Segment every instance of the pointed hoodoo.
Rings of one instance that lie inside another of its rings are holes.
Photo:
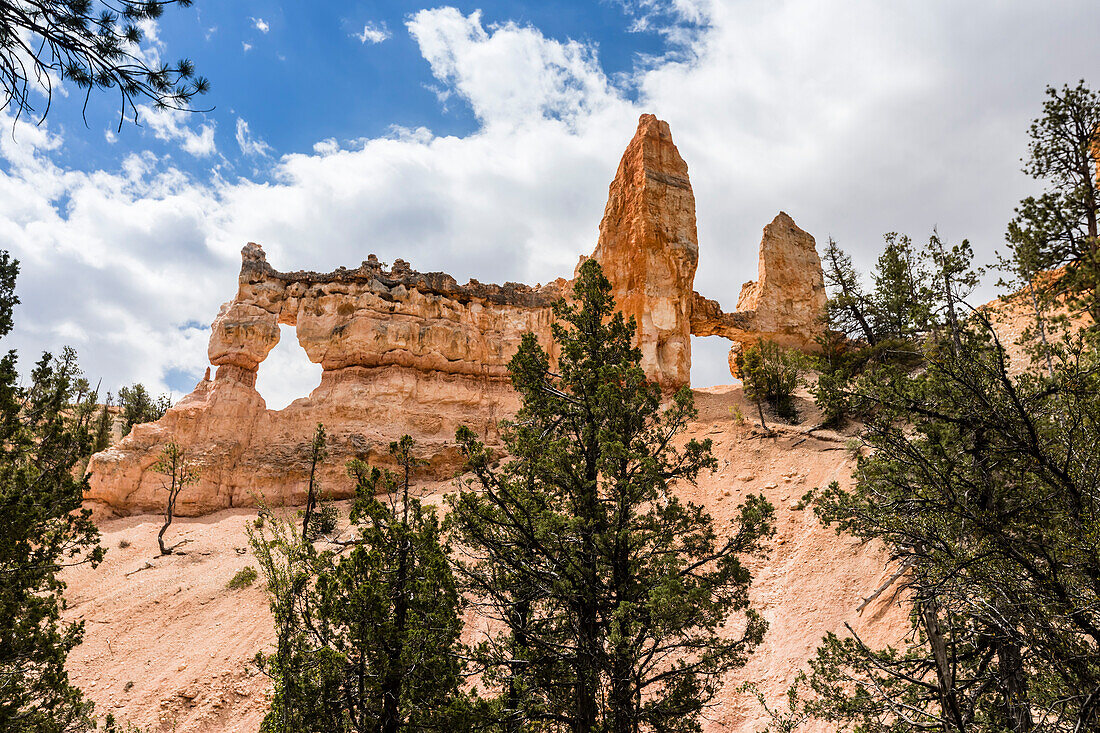
[[[824,331],[825,326],[823,318],[827,299],[822,268],[814,237],[796,225],[789,215],[782,211],[764,229],[760,245],[758,279],[744,284],[737,302],[737,313],[753,313],[752,328],[759,338],[768,338],[786,347],[810,351],[817,351],[817,339]]]
[[[642,351],[642,365],[648,375],[670,391],[690,382],[690,341],[693,280],[699,258],[694,199],[686,165],[673,142],[668,124],[649,114],[641,115],[636,134],[626,149],[609,189],[609,197],[601,223],[598,244],[592,256],[600,263],[612,286],[617,305],[627,317],[634,316],[638,326],[637,341]]]
[[[695,293],[691,319],[692,333],[697,336],[721,336],[733,341],[729,359],[731,373],[737,378],[735,359],[740,351],[762,339],[772,340],[784,347],[813,352],[821,350],[818,340],[825,330],[826,294],[822,269],[814,238],[796,225],[792,218],[782,211],[764,229],[759,250],[758,280],[743,284],[735,313],[725,313],[717,302]]]

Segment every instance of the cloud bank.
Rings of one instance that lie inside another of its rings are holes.
[[[754,278],[760,230],[781,208],[820,240],[832,235],[868,268],[886,231],[906,231],[919,238],[936,226],[948,239],[970,238],[981,258],[989,260],[1017,200],[1032,188],[1018,169],[1028,121],[1039,111],[1044,84],[1071,82],[1100,66],[1100,49],[1091,36],[1099,15],[1091,1],[1013,6],[997,2],[896,4],[765,0],[655,3],[632,3],[637,32],[677,32],[684,43],[677,53],[639,63],[636,73],[612,80],[601,68],[598,48],[581,41],[546,37],[538,28],[514,23],[487,25],[480,15],[445,7],[413,13],[406,26],[449,104],[469,104],[480,126],[464,138],[396,127],[384,136],[351,142],[320,139],[311,152],[278,156],[239,119],[236,138],[242,154],[265,169],[262,180],[193,177],[152,152],[131,155],[118,170],[79,171],[55,163],[64,133],[20,124],[15,135],[0,136],[0,245],[22,261],[17,329],[10,339],[28,364],[36,351],[74,345],[87,372],[110,389],[139,379],[156,390],[187,390],[205,369],[208,323],[235,290],[240,248],[247,241],[261,242],[275,268],[324,270],[355,265],[372,252],[388,263],[401,256],[421,270],[445,270],[461,280],[542,282],[571,273],[578,255],[592,251],[610,179],[641,111],[667,119],[690,170],[697,200],[701,256],[695,289],[732,309],[741,283]],[[260,387],[271,406],[280,406],[316,386],[316,372],[296,362],[295,344],[280,344],[280,363],[261,364]],[[212,130],[187,128],[171,115],[145,117],[151,130],[194,156],[215,155]],[[723,345],[698,343],[693,371],[695,384],[728,382]]]

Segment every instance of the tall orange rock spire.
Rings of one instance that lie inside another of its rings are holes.
[[[609,196],[601,224],[598,243],[593,254],[612,284],[617,305],[627,317],[635,316],[638,328],[636,341],[642,351],[642,365],[648,376],[670,390],[690,383],[690,340],[693,281],[699,258],[694,199],[686,165],[672,140],[669,125],[650,114],[641,115],[636,133],[623,154],[615,177],[609,188]]]

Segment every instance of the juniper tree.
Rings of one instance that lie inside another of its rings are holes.
[[[92,439],[90,427],[96,404],[95,394],[88,392],[72,350],[66,348],[59,357],[43,354],[24,383],[18,375],[16,352],[10,351],[0,359],[0,731],[40,731],[47,733],[81,730],[89,726],[90,705],[68,679],[65,667],[66,656],[83,639],[83,623],[62,622],[64,582],[57,575],[63,567],[85,563],[95,566],[104,556],[89,512],[81,507],[86,481],[74,474],[74,467],[91,452]],[[0,338],[11,332],[13,307],[18,301],[14,291],[18,264],[5,253],[0,253]]]
[[[925,333],[930,326],[931,316],[927,305],[930,299],[930,285],[927,271],[921,257],[913,251],[911,239],[907,236],[888,232],[884,237],[886,245],[877,262],[872,277],[874,284],[872,321],[878,340],[911,338]]]
[[[824,426],[839,426],[848,418],[850,408],[842,390],[849,379],[862,368],[863,364],[876,350],[879,338],[872,325],[874,318],[872,296],[864,293],[859,272],[855,270],[850,256],[830,237],[822,258],[824,280],[828,294],[824,318],[824,331],[817,339],[821,351],[815,363],[820,375],[810,388],[822,413]]]
[[[700,713],[719,688],[724,673],[742,665],[763,636],[766,624],[748,603],[750,575],[740,558],[758,551],[771,530],[772,507],[761,497],[748,497],[733,525],[718,529],[704,508],[676,498],[672,485],[691,482],[715,465],[709,440],[680,442],[677,437],[696,413],[687,387],[663,407],[660,387],[646,379],[633,338],[634,324],[615,311],[610,285],[594,259],[581,265],[571,303],[557,302],[552,337],[559,355],[556,368],[532,334],[525,334],[508,370],[523,403],[515,418],[501,425],[510,460],[501,465],[469,428],[459,429],[457,437],[473,476],[452,500],[448,523],[461,550],[460,577],[467,594],[500,629],[477,648],[485,680],[499,696],[500,723],[505,730],[569,730],[575,732],[698,731]]]
[[[170,398],[163,394],[155,398],[151,395],[143,384],[136,383],[132,385],[120,388],[118,395],[118,402],[123,436],[128,435],[134,426],[138,424],[159,420],[171,406]]]
[[[854,489],[844,491],[836,482],[816,498],[816,512],[839,530],[884,545],[896,566],[895,576],[875,593],[894,591],[910,609],[912,631],[899,648],[874,649],[853,633],[827,636],[811,664],[809,711],[850,730],[872,731],[1075,731],[1095,729],[1100,722],[1100,467],[1095,446],[1100,442],[1100,364],[1093,332],[1050,348],[1052,368],[1015,374],[993,329],[979,310],[964,318],[941,317],[943,325],[921,342],[919,370],[883,364],[852,382],[846,391],[866,417],[863,439],[871,453],[859,461]],[[936,251],[932,311],[948,314],[973,278],[966,245]]]
[[[851,257],[840,248],[830,236],[823,257],[823,272],[825,284],[831,295],[827,302],[827,322],[829,327],[851,338],[861,338],[869,345],[874,347],[877,342],[877,336],[871,324],[872,316],[870,299],[864,294],[858,273],[853,267]]]
[[[1100,368],[1095,349],[1083,341],[1056,352],[1054,375],[1010,376],[1003,348],[987,333],[963,331],[960,351],[945,334],[929,351],[924,369],[914,375],[880,373],[856,385],[857,398],[875,402],[875,415],[863,437],[873,452],[859,463],[856,488],[847,492],[834,485],[817,501],[822,518],[859,537],[884,543],[899,566],[901,582],[912,608],[913,634],[902,650],[873,650],[856,638],[828,637],[814,664],[814,680],[825,716],[862,726],[861,730],[910,730],[921,726],[954,731],[1093,730],[1100,722],[1100,545],[1100,468],[1095,447],[1100,438]]]
[[[1057,317],[1057,284],[1052,281],[1058,275],[1043,271],[1039,240],[1041,233],[1010,224],[1006,239],[1010,246],[1009,255],[998,254],[997,267],[1007,275],[997,283],[1018,297],[1024,297],[1033,317],[1033,324],[1025,328],[1021,334],[1024,340],[1037,341],[1038,357],[1046,362],[1047,371],[1053,374],[1053,363],[1050,353],[1050,342],[1057,330],[1058,321],[1064,320]]]
[[[823,348],[817,361],[821,374],[811,390],[827,424],[837,425],[853,410],[847,392],[853,377],[883,366],[898,367],[905,371],[919,366],[922,360],[921,344],[939,332],[946,333],[956,349],[963,319],[964,301],[977,285],[981,271],[972,267],[973,251],[968,241],[949,246],[934,229],[921,253],[914,252],[909,238],[892,233],[885,235],[886,246],[878,259],[873,278],[875,288],[868,298],[857,298],[859,275],[851,268],[850,259],[831,242],[826,256],[834,273],[826,278],[830,291],[827,306],[826,335],[819,341]],[[855,327],[861,322],[867,324],[874,341],[865,338],[863,329]]]
[[[460,602],[435,513],[410,493],[412,476],[418,464],[412,439],[405,435],[389,447],[401,471],[395,475],[353,460],[347,468],[357,488],[350,516],[352,539],[336,543],[336,549],[318,551],[289,524],[265,512],[264,526],[249,528],[251,543],[267,580],[276,624],[277,647],[274,655],[259,658],[275,683],[275,692],[262,731],[289,731],[402,733],[406,731],[459,729],[466,725],[473,706],[460,690],[462,665],[459,638],[462,628]]]
[[[767,430],[762,404],[766,401],[784,421],[793,422],[799,418],[793,400],[793,395],[801,381],[800,375],[804,367],[804,360],[798,352],[783,348],[769,340],[761,340],[737,355],[736,364],[744,386],[744,394],[756,404],[763,428]]]
[[[810,714],[843,729],[864,732],[956,731],[962,733],[1100,730],[1100,452],[1100,357],[1096,325],[1063,334],[1062,342],[1047,340],[1044,328],[1052,295],[1060,306],[1096,308],[1096,161],[1100,103],[1081,83],[1076,89],[1049,90],[1043,116],[1033,124],[1028,172],[1051,183],[1043,197],[1025,199],[1009,229],[1010,258],[1002,258],[1031,301],[1042,342],[1043,363],[1012,365],[985,313],[959,308],[965,293],[977,280],[968,243],[949,248],[934,234],[930,245],[930,332],[912,331],[919,360],[914,364],[882,362],[842,388],[866,419],[863,439],[871,451],[859,461],[852,490],[834,483],[814,500],[817,514],[839,530],[887,548],[896,572],[863,603],[889,591],[910,610],[910,634],[895,647],[874,648],[851,630],[827,636],[792,694],[788,712],[771,711],[774,730],[792,730]],[[1043,277],[1044,270],[1065,265],[1063,274]]]
[[[275,650],[272,654],[257,653],[255,660],[258,667],[272,679],[274,688],[269,709],[260,729],[264,733],[301,733],[318,730],[326,721],[325,711],[332,707],[322,689],[329,672],[327,656],[308,643],[305,619],[309,612],[316,554],[312,544],[302,539],[295,524],[276,515],[260,500],[257,520],[245,526],[250,545],[264,579],[275,628]]]

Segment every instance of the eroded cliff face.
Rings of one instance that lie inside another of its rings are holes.
[[[92,457],[89,499],[126,512],[154,511],[163,504],[160,475],[151,470],[160,449],[171,439],[185,447],[199,471],[199,483],[180,495],[180,514],[199,514],[263,500],[274,504],[303,503],[308,482],[309,462],[308,440],[317,422],[326,425],[330,459],[322,469],[321,484],[336,498],[346,497],[353,488],[344,476],[344,463],[353,458],[386,464],[388,443],[405,433],[414,437],[430,460],[427,472],[437,477],[451,476],[461,464],[452,437],[463,423],[498,443],[497,423],[519,406],[507,375],[507,362],[517,349],[523,333],[532,332],[550,349],[551,304],[562,296],[564,280],[536,289],[517,284],[460,286],[448,274],[416,272],[400,259],[387,271],[373,256],[358,268],[323,274],[308,272],[280,273],[270,266],[258,244],[244,247],[238,295],[223,306],[212,326],[208,355],[216,370],[157,422],[137,426],[120,444]],[[310,395],[277,412],[268,409],[254,386],[259,366],[280,339],[280,324],[292,325],[309,359],[323,367],[321,383]]]
[[[117,445],[91,458],[88,499],[124,514],[159,510],[163,505],[162,477],[151,470],[163,445],[172,440],[185,448],[199,470],[200,482],[180,495],[178,512],[195,515],[263,500],[274,505],[302,503],[307,489],[309,441],[316,423],[323,423],[329,435],[329,458],[322,470],[321,485],[337,499],[353,491],[343,466],[351,457],[385,464],[389,442],[409,433],[418,443],[418,452],[430,460],[429,473],[438,478],[453,475],[462,465],[452,437],[463,423],[481,433],[490,445],[499,444],[498,422],[519,406],[506,371],[524,333],[532,332],[549,351],[553,303],[571,293],[571,283],[562,279],[536,289],[522,284],[486,285],[473,280],[462,286],[446,273],[416,271],[399,259],[388,270],[372,255],[358,267],[326,273],[276,271],[267,261],[261,246],[244,246],[237,296],[223,306],[212,325],[208,356],[216,370],[157,422],[138,426]],[[637,341],[646,373],[668,392],[690,383],[690,335],[721,335],[733,341],[735,350],[764,336],[798,348],[814,348],[825,298],[821,269],[812,238],[782,212],[763,232],[759,281],[744,286],[737,313],[724,313],[718,303],[692,292],[699,251],[694,199],[687,170],[666,123],[644,114],[611,184],[594,256],[605,270],[620,308],[638,321]],[[310,360],[323,366],[321,385],[281,411],[270,411],[254,387],[258,368],[280,338],[280,324],[291,325]]]

